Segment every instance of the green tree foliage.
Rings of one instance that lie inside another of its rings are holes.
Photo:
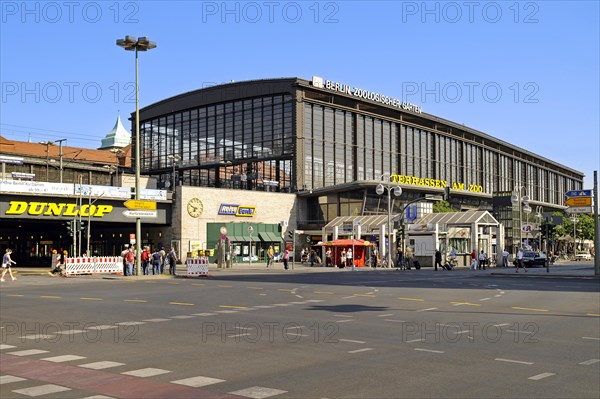
[[[578,214],[575,223],[575,233],[577,239],[594,240],[594,219],[593,215],[583,214]],[[573,238],[574,230],[574,222],[569,215],[565,215],[561,213],[554,213],[557,215],[563,216],[563,221],[562,225],[556,226],[555,230],[557,236],[562,237],[568,236]]]
[[[448,201],[442,200],[443,201],[438,201],[433,204],[433,213],[438,213],[457,212],[456,210],[452,208]]]

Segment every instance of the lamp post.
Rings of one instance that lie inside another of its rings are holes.
[[[50,181],[49,180],[49,146],[54,145],[54,142],[50,141],[42,141],[38,143],[46,146],[46,182]]]
[[[573,256],[577,255],[576,254],[576,224],[578,220],[577,216],[573,215],[571,218],[571,220],[573,223],[573,240],[574,238],[573,247]]]
[[[120,186],[118,172],[118,168],[120,163],[119,160],[119,156],[125,153],[124,152],[124,151],[120,149],[111,149],[113,150],[109,150],[114,153],[116,158],[115,173],[116,187]]]
[[[168,155],[167,158],[171,160],[172,160],[173,171],[172,178],[172,185],[171,189],[174,193],[176,186],[176,170],[177,162],[181,160],[181,157],[178,155]]]
[[[376,193],[382,196],[387,189],[387,220],[388,239],[387,252],[387,263],[389,268],[393,268],[393,261],[391,257],[391,244],[392,239],[391,230],[391,192],[393,191],[395,196],[397,197],[401,196],[402,192],[402,188],[396,184],[394,186],[390,180],[390,174],[386,173],[380,177],[388,176],[388,182],[384,184],[382,183],[378,184],[376,188]]]
[[[529,205],[529,204],[524,202],[523,207],[523,211],[526,215],[526,224],[527,228],[525,241],[527,246],[529,246],[529,244],[528,237],[530,232],[529,221],[528,222],[529,215],[532,211],[532,209]]]
[[[519,248],[523,246],[523,241],[522,220],[522,204],[528,206],[529,198],[527,195],[522,195],[523,191],[520,190],[525,190],[525,186],[514,187],[513,193],[511,197],[511,202],[513,206],[519,206],[519,223],[520,239]]]
[[[117,39],[116,44],[127,51],[131,51],[135,50],[135,133],[135,199],[140,200],[140,145],[139,118],[139,95],[138,72],[138,51],[145,51],[156,48],[156,43],[148,39],[148,37],[142,37],[136,38],[128,35],[123,39]],[[137,216],[136,221],[136,271],[138,278],[141,270],[141,218]]]

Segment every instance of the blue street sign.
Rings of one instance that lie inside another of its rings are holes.
[[[567,197],[591,197],[592,195],[592,190],[590,189],[586,190],[574,190],[566,192],[565,195]]]
[[[405,218],[406,220],[411,222],[417,219],[417,209],[416,204],[412,204],[408,206],[405,211]]]

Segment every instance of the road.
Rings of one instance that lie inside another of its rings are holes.
[[[46,276],[21,276],[15,283],[2,283],[0,294],[1,328],[0,397],[19,398],[40,394],[42,398],[194,398],[239,397],[262,398],[502,398],[536,397],[553,398],[597,398],[600,394],[600,304],[599,279],[526,278],[523,274],[499,276],[473,271],[343,271],[319,272],[296,270],[288,274],[280,271],[218,274],[206,279],[178,279],[118,280],[75,278],[63,279]]]

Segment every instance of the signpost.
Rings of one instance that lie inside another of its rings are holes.
[[[570,207],[587,207],[592,205],[592,198],[590,197],[570,197],[565,200],[565,205],[569,206]]]
[[[592,202],[592,189],[587,189],[585,190],[572,190],[565,193],[566,199],[564,204],[570,208],[565,209],[567,213],[575,214],[582,213],[593,213]]]
[[[131,199],[124,202],[124,206],[128,208],[128,209],[137,210],[155,210],[157,209],[157,205],[155,201],[143,200],[133,200]]]
[[[157,216],[157,211],[155,210],[128,210],[122,212],[125,217],[132,218],[156,218]]]

